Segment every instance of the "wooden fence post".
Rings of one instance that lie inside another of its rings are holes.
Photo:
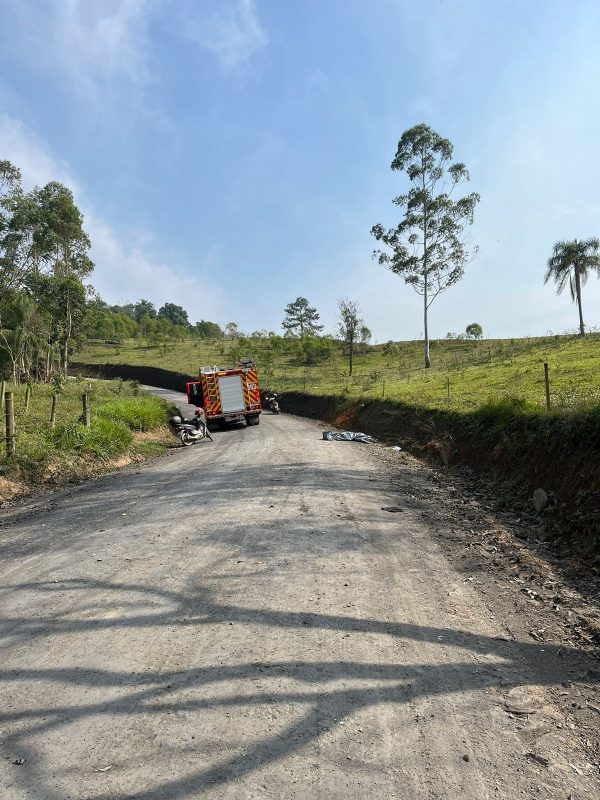
[[[55,391],[52,395],[52,401],[50,419],[50,427],[53,429],[55,426],[56,413],[58,397],[58,395]]]
[[[447,402],[449,403],[451,402],[450,385],[450,380],[448,376],[447,379],[446,383],[447,393]]]
[[[26,387],[25,398],[25,402],[24,409],[26,412],[30,409],[29,408],[31,393],[31,385],[28,383]]]
[[[549,372],[548,363],[544,363],[544,373],[545,385],[546,403],[546,407],[549,411],[551,406],[550,395],[550,391]]]
[[[382,381],[382,397],[385,398],[385,378],[383,378]]]
[[[86,393],[82,394],[83,414],[83,422],[86,427],[90,427],[91,422],[90,418],[90,414],[89,395]]]
[[[15,442],[14,438],[15,434],[14,417],[14,402],[12,392],[6,392],[4,396],[5,398],[6,433],[6,452],[7,458],[15,454]]]

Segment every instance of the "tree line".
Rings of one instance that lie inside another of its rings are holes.
[[[56,367],[66,373],[71,348],[79,338],[86,311],[87,291],[84,281],[94,269],[89,255],[90,241],[83,228],[83,216],[75,204],[70,190],[54,180],[27,193],[22,189],[20,170],[8,161],[0,161],[0,355],[16,383],[22,374],[48,377]]]
[[[75,203],[71,190],[55,181],[27,192],[23,189],[20,170],[8,160],[0,162],[0,376],[9,377],[17,384],[24,380],[63,380],[67,373],[71,353],[92,339],[118,346],[127,338],[144,340],[147,347],[164,346],[190,336],[206,339],[235,339],[240,350],[243,335],[234,321],[222,326],[206,319],[191,324],[187,311],[181,306],[168,301],[158,308],[144,297],[133,304],[108,305],[86,281],[95,267],[89,255],[91,242],[84,228],[83,215]],[[286,307],[283,325],[286,338],[298,340],[295,352],[308,364],[329,356],[335,343],[334,336],[322,336],[323,325],[319,323],[319,315],[306,299],[299,297]],[[359,316],[357,302],[341,300],[339,333],[348,351],[350,374],[356,346],[369,344],[371,333]],[[282,347],[276,332],[260,330],[248,334],[252,338],[269,338],[273,351]]]
[[[188,313],[182,306],[168,302],[158,308],[149,300],[141,299],[135,303],[120,305],[109,305],[99,298],[92,298],[88,305],[88,317],[86,323],[86,333],[89,339],[102,340],[111,344],[119,344],[126,338],[139,338],[146,341],[148,347],[157,346],[171,340],[181,340],[191,335],[206,339],[218,339],[231,336],[231,330],[237,330],[235,323],[229,323],[223,328],[213,321],[202,320],[193,324],[189,321]]]
[[[23,189],[21,171],[8,160],[0,160],[0,377],[10,377],[15,384],[27,379],[48,380],[67,373],[71,353],[92,338],[117,343],[128,337],[142,337],[151,346],[182,338],[191,334],[206,338],[220,338],[232,334],[238,327],[232,322],[223,329],[215,322],[204,320],[191,324],[185,309],[169,301],[157,309],[149,300],[141,299],[136,303],[108,306],[87,282],[94,268],[90,255],[91,242],[84,228],[83,215],[75,203],[71,190],[55,180],[28,192]]]

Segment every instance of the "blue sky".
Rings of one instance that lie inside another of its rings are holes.
[[[587,0],[275,0],[0,0],[0,156],[21,166],[27,186],[56,178],[73,187],[93,242],[94,284],[109,302],[134,301],[141,297],[184,304],[193,320],[237,321],[242,330],[280,329],[283,305],[301,294],[316,305],[328,330],[334,331],[337,301],[342,295],[357,300],[376,340],[415,338],[422,334],[420,298],[404,283],[371,260],[373,223],[396,223],[398,211],[390,199],[402,191],[402,177],[388,169],[401,133],[414,124],[424,121],[453,142],[456,156],[470,168],[472,189],[482,196],[470,236],[480,249],[461,283],[437,299],[431,309],[431,334],[440,337],[478,320],[490,336],[524,336],[575,329],[578,315],[567,294],[557,298],[552,287],[543,285],[545,262],[556,239],[600,235],[600,3]],[[600,280],[593,277],[584,291],[584,314],[588,325],[600,327]]]

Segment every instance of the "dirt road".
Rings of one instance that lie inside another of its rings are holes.
[[[582,658],[575,649],[508,635],[492,599],[454,566],[424,513],[431,487],[410,459],[398,457],[396,464],[377,446],[322,441],[317,422],[264,414],[260,426],[215,433],[215,442],[178,450],[150,465],[95,481],[0,514],[0,797],[4,800],[167,800],[171,798],[376,798],[445,799],[598,797],[598,772],[551,701],[551,692]],[[403,509],[396,514],[381,509],[392,505]]]

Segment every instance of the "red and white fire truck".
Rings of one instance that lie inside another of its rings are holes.
[[[204,408],[207,421],[222,423],[246,421],[247,425],[258,425],[262,409],[256,365],[253,361],[240,361],[232,368],[207,367],[199,369],[199,380],[186,383],[188,403]]]

